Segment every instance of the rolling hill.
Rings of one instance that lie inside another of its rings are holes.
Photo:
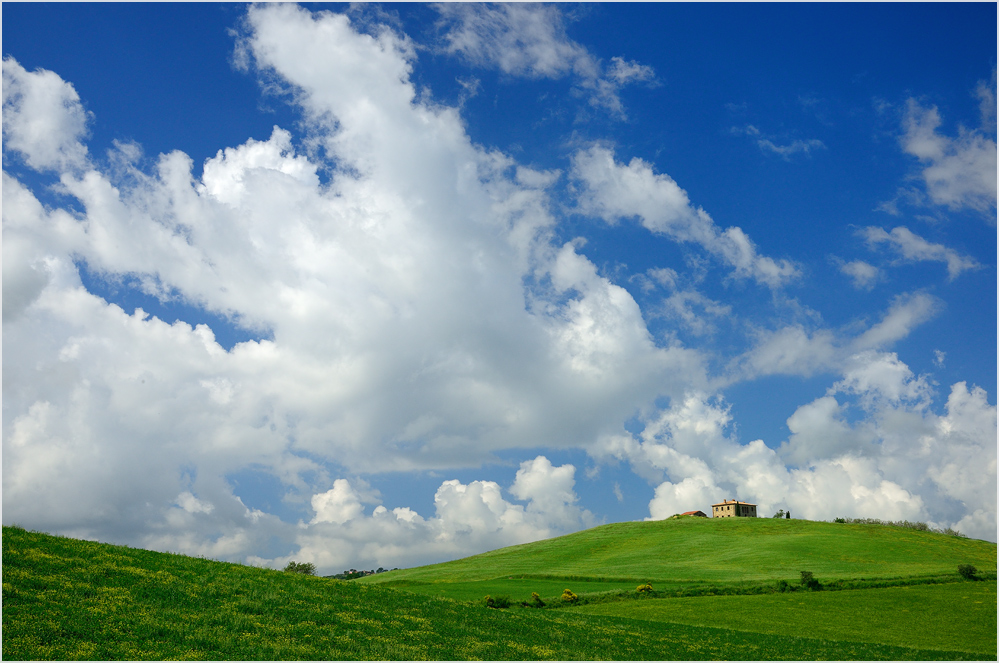
[[[370,576],[357,581],[371,584],[464,583],[516,576],[540,579],[560,579],[625,584],[648,581],[668,585],[796,580],[804,569],[825,580],[909,578],[954,574],[959,563],[968,563],[987,570],[996,570],[996,545],[988,542],[884,525],[847,524],[797,520],[736,518],[726,519],[684,518],[658,521],[614,523],[551,539],[505,548],[449,562]]]
[[[566,537],[501,550],[445,564],[393,572],[357,581],[341,581],[59,537],[3,527],[3,657],[8,660],[119,659],[367,660],[676,659],[782,659],[945,660],[995,658],[995,544],[924,533],[794,521],[789,524],[716,522],[712,532],[705,523],[671,522],[609,525]],[[674,585],[709,583],[711,588],[769,581],[759,569],[744,570],[749,562],[790,577],[793,564],[806,565],[822,580],[859,573],[943,584],[902,587],[903,599],[871,590],[683,598],[636,597],[632,579],[640,577]],[[463,586],[478,590],[490,582],[573,585],[579,593],[579,603],[565,604],[546,592],[546,609],[489,609],[477,601],[459,601],[446,595]],[[853,614],[873,600],[907,611],[904,625],[856,622],[843,629],[832,623],[815,630],[808,626],[831,615]],[[766,601],[754,609],[795,616],[795,629],[725,618],[732,599]],[[954,572],[957,563],[979,564],[988,582],[968,582]],[[945,617],[959,609],[963,616],[953,628]],[[725,558],[741,551],[742,557],[726,571]],[[766,562],[774,553],[789,556],[784,563]],[[890,552],[897,558],[880,562],[876,555]]]

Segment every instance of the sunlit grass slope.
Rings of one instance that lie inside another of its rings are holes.
[[[886,578],[954,574],[959,563],[968,563],[985,570],[996,570],[996,547],[993,543],[889,526],[831,523],[790,519],[716,519],[686,518],[665,521],[615,523],[552,539],[505,548],[446,563],[370,576],[356,582],[400,584],[487,581],[509,577],[619,581],[620,585],[650,581],[664,585],[705,582],[724,583],[798,579],[801,570],[811,570],[822,581],[852,578]]]
[[[3,604],[2,653],[5,660],[88,659],[328,660],[393,659],[467,660],[580,659],[589,660],[812,659],[913,660],[975,658],[959,651],[939,651],[869,643],[823,640],[584,614],[562,610],[498,610],[384,588],[57,537],[3,527]]]
[[[724,624],[727,628],[760,633],[788,635],[835,640],[849,640],[936,649],[950,649],[968,652],[983,660],[996,660],[997,586],[994,581],[985,581],[826,592],[802,592],[739,596],[711,596],[612,602],[580,606],[576,610],[590,614],[609,615],[674,624],[714,626]]]

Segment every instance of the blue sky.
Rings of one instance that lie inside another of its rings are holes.
[[[3,521],[52,532],[277,567],[291,559],[315,562],[322,572],[428,563],[622,520],[657,519],[733,497],[819,521],[841,516],[917,520],[996,540],[996,8],[991,4],[264,5],[11,3],[4,6],[3,197]]]

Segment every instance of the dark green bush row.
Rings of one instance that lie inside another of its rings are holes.
[[[954,583],[956,578],[952,575],[868,579],[864,578],[829,580],[821,584],[810,572],[803,571],[800,583],[793,583],[786,580],[780,580],[775,583],[746,583],[726,585],[692,585],[663,590],[650,589],[641,592],[624,590],[578,595],[574,601],[561,601],[549,604],[548,608],[559,608],[571,605],[584,605],[647,598],[676,598],[710,596],[755,595],[807,591],[835,591],[859,589],[867,589]],[[975,575],[973,579],[992,579],[996,574],[981,574],[972,566]]]
[[[501,596],[493,597],[486,595],[483,599],[483,605],[488,608],[503,609],[509,608],[511,604],[511,600],[509,596]]]
[[[925,531],[959,537],[960,538],[968,538],[958,531],[948,527],[944,529],[933,528],[923,522],[914,522],[905,520],[901,521],[885,521],[874,518],[835,518],[834,522],[838,523],[859,524],[867,524],[889,526],[915,530],[920,531]]]
[[[820,591],[823,587],[810,571],[801,571],[800,574],[801,586],[810,591]]]
[[[372,575],[380,574],[389,571],[381,567],[376,570],[358,570],[354,569],[346,570],[341,573],[323,577],[344,580],[352,580]],[[398,570],[397,568],[391,570]]]

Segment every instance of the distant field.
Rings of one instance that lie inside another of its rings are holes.
[[[983,657],[969,649],[919,648],[878,641],[792,635],[700,626],[629,617],[588,614],[589,607],[493,610],[478,604],[396,590],[374,584],[320,578],[52,536],[3,527],[3,579],[2,648],[4,660],[118,660],[122,659],[275,660],[641,660],[969,660]],[[616,605],[645,609],[659,601],[627,600]],[[986,583],[963,582],[952,586],[977,590]],[[825,598],[825,594],[793,594],[794,598]],[[475,594],[488,585],[469,584]],[[557,588],[563,581],[547,581]]]
[[[724,596],[645,600],[581,606],[573,610],[589,614],[624,617],[674,624],[714,626],[723,625],[728,628],[763,633],[825,639],[884,643],[930,649],[948,649],[969,652],[984,660],[996,658],[996,627],[997,587],[994,581],[879,589],[744,596]]]

